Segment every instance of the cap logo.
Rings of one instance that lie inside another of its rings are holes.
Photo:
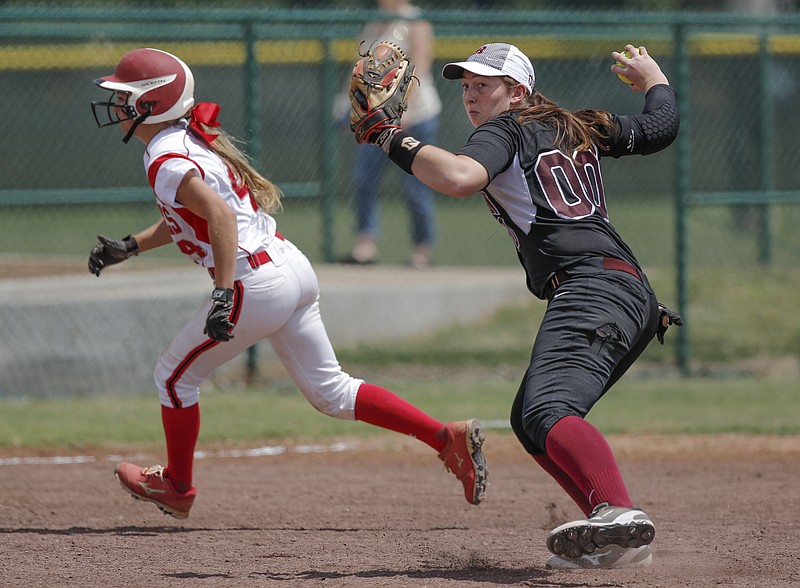
[[[481,75],[493,77],[502,76],[508,76],[526,87],[529,94],[533,91],[535,76],[529,59],[516,46],[506,43],[488,43],[479,47],[466,61],[447,64],[441,74],[447,79],[459,79],[466,70],[475,75]]]

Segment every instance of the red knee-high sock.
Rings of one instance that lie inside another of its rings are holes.
[[[589,503],[585,494],[565,472],[560,468],[545,454],[538,454],[532,456],[537,463],[564,489],[587,517],[592,513],[592,507]]]
[[[591,508],[605,501],[614,506],[633,507],[613,452],[605,439],[597,429],[582,418],[575,416],[568,416],[558,421],[549,431],[546,441],[546,453],[551,459],[575,484],[584,494]]]
[[[413,405],[402,399],[390,391],[376,385],[365,383],[360,386],[357,394],[355,408],[355,416],[357,420],[397,432],[415,437],[441,453],[445,445],[444,424],[428,415]]]
[[[200,423],[199,403],[186,408],[174,408],[162,406],[162,421],[166,439],[168,462],[164,475],[170,479],[178,492],[186,492],[192,488],[192,476],[194,452],[199,433]]]

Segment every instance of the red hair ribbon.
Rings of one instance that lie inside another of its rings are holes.
[[[206,130],[199,123],[209,128],[218,128],[221,124],[216,119],[221,108],[218,104],[210,102],[200,102],[192,109],[189,121],[189,127],[198,135],[210,144],[218,137],[218,133],[212,133]]]

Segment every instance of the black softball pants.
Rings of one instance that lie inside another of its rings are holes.
[[[512,428],[527,452],[533,455],[545,453],[545,441],[550,428],[562,418],[573,415],[584,418],[595,404],[631,366],[655,336],[658,318],[658,302],[645,276],[640,280],[629,274],[617,271],[604,271],[600,273],[581,274],[571,277],[550,294],[547,308],[533,346],[530,364],[514,401],[511,414]]]

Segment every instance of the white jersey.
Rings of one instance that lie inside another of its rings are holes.
[[[267,248],[276,235],[276,222],[272,217],[259,209],[246,187],[235,185],[232,173],[220,157],[187,130],[187,122],[183,121],[158,133],[146,147],[143,158],[149,182],[154,191],[159,207],[173,240],[182,252],[198,264],[209,269],[215,266],[208,231],[207,222],[176,201],[177,190],[187,171],[196,170],[207,185],[220,195],[237,215],[239,259],[243,259]]]

